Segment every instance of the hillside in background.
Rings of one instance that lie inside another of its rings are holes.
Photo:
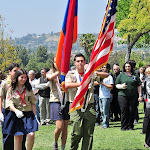
[[[45,33],[40,35],[34,34],[29,34],[20,38],[15,38],[14,41],[16,44],[16,45],[20,45],[28,49],[31,49],[36,50],[38,46],[43,45],[47,47],[48,49],[48,51],[52,52],[56,52],[57,50],[57,48],[59,40],[60,33],[56,33],[50,32],[52,33],[46,34]],[[77,42],[73,45],[72,52],[75,53],[78,51],[82,52],[84,51],[82,47],[80,47],[79,40],[82,35],[83,34],[78,34],[78,38]],[[122,50],[127,48],[127,46],[125,45],[118,45],[117,42],[121,39],[119,38],[115,35],[114,44],[114,48],[112,49],[117,50]],[[97,39],[98,35],[98,34],[94,34],[96,37]]]

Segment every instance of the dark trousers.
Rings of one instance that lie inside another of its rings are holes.
[[[145,143],[150,146],[150,108],[146,108],[147,122],[146,130]]]
[[[5,134],[3,134],[3,150],[14,150],[14,136]],[[23,135],[22,148],[22,150],[26,150],[25,144],[26,140],[26,135]]]
[[[8,135],[7,134],[3,134],[3,150],[14,150],[14,136]]]
[[[110,118],[113,122],[113,119],[115,121],[119,121],[120,115],[120,109],[118,101],[118,94],[117,96],[113,95],[113,98],[111,103],[110,104]]]
[[[100,125],[101,112],[100,112],[99,99],[99,95],[98,94],[94,94],[94,102],[96,113],[96,123],[99,123]]]
[[[26,135],[23,135],[22,146],[22,150],[26,150],[25,144],[26,140]]]
[[[14,150],[14,136],[5,134],[3,134],[3,150]],[[3,107],[2,112],[4,116],[4,120],[5,122],[6,114],[5,109]],[[2,124],[2,132],[3,130],[3,122]]]
[[[136,107],[135,114],[135,118],[134,118],[137,122],[139,120],[138,107],[139,106],[138,97],[137,99]]]
[[[149,111],[149,109],[145,108],[145,114],[143,122],[143,131],[142,129],[143,133],[146,133],[146,130],[148,125],[149,119],[148,115]]]
[[[134,123],[135,112],[136,108],[137,104],[136,106],[137,102],[136,103],[137,99],[137,96],[124,96],[118,95],[118,100],[121,112],[121,129],[125,130],[128,129],[133,129],[134,125],[133,123]]]

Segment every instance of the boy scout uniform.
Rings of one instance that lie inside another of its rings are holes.
[[[50,103],[58,103],[60,104],[61,112],[61,113],[60,117],[61,116],[63,120],[68,120],[70,119],[70,115],[68,114],[69,110],[68,93],[66,98],[65,96],[65,92],[61,89],[62,98],[63,98],[65,99],[63,105],[62,102],[61,103],[60,99],[57,87],[56,82],[58,82],[56,78],[53,80],[51,80],[49,81],[50,85],[51,92],[50,93]],[[55,111],[60,111],[60,110],[54,110],[53,108],[51,106],[51,109],[52,114],[51,116],[52,121],[54,118],[52,116],[55,116],[54,114],[55,114]],[[48,74],[52,74],[54,73],[51,69],[48,73]],[[54,111],[53,113],[52,110],[53,112],[53,109]],[[63,106],[65,107],[62,107]]]
[[[91,150],[92,148],[93,136],[94,128],[96,120],[96,112],[94,106],[94,91],[93,93],[94,86],[94,82],[92,81],[93,82],[91,87],[89,90],[87,98],[88,98],[88,105],[85,112],[81,112],[81,109],[73,111],[70,115],[71,115],[71,120],[73,120],[73,130],[71,136],[71,150],[76,150],[78,149],[78,145],[80,141],[81,138],[83,138],[82,145],[82,150]],[[69,82],[73,82],[75,83],[77,82],[77,78],[75,72],[76,71],[69,71],[65,79],[65,83]],[[70,88],[68,89],[69,95],[69,101],[72,103],[75,97],[77,90],[77,88]],[[81,79],[83,78],[82,76]]]
[[[50,82],[50,90],[51,88],[50,95],[50,102],[60,102],[60,100],[58,90],[56,84],[57,80],[56,79],[48,81]],[[47,74],[53,74],[54,73],[51,69]],[[61,89],[62,97],[64,95],[64,91],[62,90]],[[67,102],[68,100],[70,98],[67,98]],[[61,86],[61,85],[60,84],[60,86]]]
[[[9,88],[11,84],[11,79],[9,75],[7,78],[8,79],[3,80],[1,84],[0,92],[0,96],[4,99],[3,100],[2,106],[5,110],[6,106],[6,95]]]
[[[2,108],[3,106],[3,113],[5,119],[5,115],[6,103],[6,95],[9,88],[11,84],[11,79],[9,75],[7,78],[8,79],[3,80],[1,84],[0,93],[0,95],[3,99]],[[7,134],[3,134],[3,149],[6,150],[10,150],[8,149],[13,150],[14,148],[14,136],[10,135],[8,136]],[[3,128],[2,129],[3,131]]]
[[[36,104],[37,103],[37,99],[36,99],[34,94],[33,91],[33,90],[28,91],[26,88],[26,91],[25,88],[25,87],[24,85],[21,91],[19,91],[17,87],[12,91],[10,87],[7,93],[6,102],[6,108],[10,107],[11,105],[15,106],[15,108],[19,110],[25,112],[34,110],[32,108],[32,104]],[[24,91],[25,90],[25,95],[24,100],[26,102],[21,103],[21,99],[17,91],[17,89],[22,97]]]
[[[51,88],[50,95],[50,102],[60,102],[59,98],[58,89],[57,91],[56,81],[57,83],[56,79],[48,81],[50,82],[50,90]],[[54,73],[51,69],[48,73],[49,74],[53,74]]]

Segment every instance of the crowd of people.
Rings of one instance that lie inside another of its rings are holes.
[[[74,67],[67,74],[65,80],[65,87],[67,90],[67,94],[63,89],[60,83],[60,72],[56,65],[56,57],[53,58],[52,69],[44,68],[41,69],[41,74],[36,74],[32,69],[28,72],[24,69],[19,67],[17,63],[10,64],[8,71],[9,73],[6,78],[2,78],[2,72],[0,72],[1,76],[0,99],[0,119],[2,127],[3,141],[3,150],[10,150],[32,150],[34,143],[35,131],[38,131],[38,125],[49,125],[54,122],[56,126],[54,133],[54,139],[53,150],[58,150],[58,140],[61,135],[61,150],[64,150],[67,140],[67,130],[70,119],[72,123],[71,143],[70,150],[77,150],[81,139],[82,139],[82,150],[91,150],[92,148],[94,128],[102,124],[101,128],[105,129],[109,128],[109,121],[121,121],[121,131],[134,130],[134,124],[138,122],[138,106],[139,102],[143,101],[145,114],[143,124],[143,129],[141,133],[145,133],[145,147],[150,149],[150,73],[150,64],[144,67],[140,67],[139,70],[135,70],[136,64],[135,60],[130,60],[124,64],[122,71],[117,63],[113,65],[113,73],[110,72],[111,68],[108,63],[94,73],[91,81],[85,96],[86,103],[85,103],[84,108],[78,109],[69,114],[69,110],[74,98],[83,78],[88,65],[83,54],[80,53],[75,55],[74,60]],[[27,140],[27,148],[25,145]]]

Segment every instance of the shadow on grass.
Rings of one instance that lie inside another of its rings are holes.
[[[142,130],[144,128],[134,128],[134,130]]]
[[[118,125],[119,126],[115,125],[117,126],[111,126],[108,128],[117,128],[115,127],[120,128],[122,127]]]
[[[145,117],[143,116],[144,117],[139,117],[139,119],[143,119]]]
[[[120,122],[116,122],[112,123],[110,121],[109,125],[113,125],[111,126],[121,124]]]
[[[143,124],[143,122],[139,122],[136,124]],[[136,125],[135,123],[134,125]]]

